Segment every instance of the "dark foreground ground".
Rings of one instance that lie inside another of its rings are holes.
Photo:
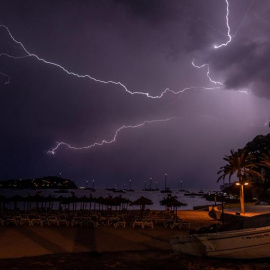
[[[29,257],[13,259],[4,259],[0,260],[0,269],[6,270],[33,269],[47,270],[62,269],[70,270],[93,269],[97,270],[102,269],[127,269],[131,270],[136,269],[148,270],[153,269],[167,269],[169,270],[178,269],[182,270],[187,269],[200,270],[204,269],[211,270],[217,269],[220,270],[230,269],[245,270],[265,270],[270,269],[270,259],[266,260],[238,261],[221,260],[204,258],[196,258],[183,255],[178,255],[168,251],[134,251],[130,252],[113,252],[97,253],[98,252],[82,253],[56,254],[33,257]]]

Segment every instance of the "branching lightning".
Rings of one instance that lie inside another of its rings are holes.
[[[206,64],[206,63],[200,66],[199,66],[194,63],[194,59],[193,58],[192,64],[193,66],[199,69],[206,67],[207,67],[207,73],[206,73],[208,78],[211,83],[218,85],[223,85],[223,83],[220,83],[222,82],[212,80],[210,76],[210,71],[209,64]]]
[[[223,43],[219,45],[214,45],[214,48],[217,49],[221,47],[226,46],[231,42],[232,38],[231,33],[230,35],[231,28],[230,30],[229,19],[229,4],[228,0],[224,0],[226,1],[227,8],[226,6],[226,19],[227,33],[228,41],[225,43]]]
[[[15,59],[22,59],[32,57],[39,61],[52,66],[60,69],[67,74],[80,78],[87,78],[95,82],[106,84],[110,84],[117,85],[124,89],[128,93],[132,95],[142,95],[152,99],[159,99],[163,97],[166,93],[170,93],[176,95],[183,93],[188,90],[196,89],[207,90],[212,90],[219,89],[224,87],[222,82],[216,81],[211,78],[210,73],[210,69],[209,64],[196,65],[193,59],[192,66],[198,69],[206,68],[206,74],[210,83],[215,85],[212,87],[208,87],[196,86],[188,87],[178,91],[174,91],[168,88],[167,88],[159,95],[152,95],[146,92],[134,91],[130,91],[123,83],[115,81],[109,80],[108,81],[95,78],[87,74],[83,75],[70,71],[61,65],[57,63],[47,60],[41,57],[36,54],[29,52],[26,48],[23,43],[15,39],[8,27],[4,25],[0,25],[0,29],[1,28],[5,29],[14,43],[18,44],[23,50],[25,54],[21,56],[17,56],[11,55],[7,53],[0,53],[0,56]],[[124,125],[116,130],[112,139],[108,140],[103,139],[102,141],[94,143],[88,146],[76,147],[64,142],[58,142],[56,146],[47,153],[51,154],[55,154],[60,147],[64,146],[70,149],[77,150],[84,150],[103,145],[108,144],[114,143],[117,139],[119,133],[125,129],[133,129],[138,128],[151,123],[167,122],[175,118],[167,118],[169,119],[153,120],[148,120],[136,125]],[[228,37],[228,41],[219,45],[215,45],[214,48],[217,49],[228,45],[232,41],[231,31],[229,23],[229,4],[228,0],[225,0],[227,8],[226,9],[226,17],[227,35],[223,34]],[[5,74],[0,72],[1,75],[7,78],[6,84],[10,82],[10,77]],[[242,23],[238,28],[236,34],[242,25],[245,18],[244,16]]]
[[[119,82],[111,81],[113,80],[106,81],[95,78],[87,74],[86,75],[82,75],[68,70],[60,64],[49,61],[44,59],[33,53],[29,52],[23,44],[23,43],[15,39],[13,35],[11,33],[8,27],[4,25],[0,25],[0,28],[4,28],[7,32],[11,38],[16,44],[20,45],[26,54],[27,55],[19,56],[15,56],[5,53],[0,53],[0,56],[5,56],[9,58],[17,59],[21,59],[29,57],[33,57],[42,62],[59,68],[63,71],[69,75],[75,76],[79,78],[87,78],[96,82],[102,83],[105,84],[112,84],[121,86],[126,92],[133,95],[137,94],[139,95],[143,95],[149,98],[155,99],[159,99],[163,97],[167,92],[174,94],[179,94],[191,89],[202,89],[209,90],[209,88],[207,87],[189,87],[178,91],[174,91],[167,88],[159,95],[153,96],[146,92],[142,92],[136,91],[133,92],[129,90],[128,89],[123,83]],[[210,90],[214,90],[216,88],[210,88]]]
[[[55,154],[58,149],[62,146],[66,146],[68,148],[75,150],[84,150],[92,148],[96,146],[101,146],[105,144],[110,144],[115,142],[120,132],[125,129],[132,129],[142,127],[147,124],[154,123],[166,122],[171,120],[175,118],[175,117],[171,118],[158,120],[151,120],[145,121],[142,123],[135,125],[124,125],[117,129],[114,134],[113,138],[110,140],[103,140],[100,142],[96,142],[90,145],[81,147],[75,147],[70,145],[70,144],[63,142],[58,142],[56,146],[51,150],[47,152],[50,154]]]
[[[255,1],[256,0],[253,0],[250,4],[245,14],[245,15],[242,20],[240,24],[237,28],[235,32],[232,36],[234,38],[236,37],[241,27],[243,27],[244,23],[245,19],[246,20],[248,13]]]

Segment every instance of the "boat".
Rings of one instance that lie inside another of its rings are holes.
[[[205,249],[205,247],[201,242],[196,236],[196,235],[183,236],[179,235],[176,235],[171,237],[170,243],[172,247],[172,250],[177,253],[182,253],[188,255],[196,256],[197,257],[201,257],[206,256]]]
[[[170,243],[174,251],[199,257],[205,256],[219,258],[242,259],[246,259],[265,258],[270,257],[270,214],[263,215],[257,216],[251,218],[247,218],[231,225],[220,229],[221,231],[215,226],[209,226],[209,232],[205,233],[198,233],[187,236],[176,235],[171,237]]]

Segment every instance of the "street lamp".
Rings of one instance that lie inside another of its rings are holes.
[[[245,210],[244,199],[244,186],[246,186],[250,184],[247,182],[236,182],[236,185],[239,186],[240,186],[240,199],[241,213],[244,214],[245,214]]]

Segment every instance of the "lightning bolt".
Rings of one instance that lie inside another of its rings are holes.
[[[229,4],[228,0],[225,0],[226,4],[226,19],[227,33],[228,41],[225,43],[223,43],[219,45],[214,45],[215,50],[216,49],[220,48],[224,46],[226,46],[231,42],[232,38],[231,33],[230,35],[231,28],[230,30],[229,19]]]
[[[235,32],[232,36],[234,38],[236,37],[241,27],[243,27],[245,21],[247,17],[248,13],[255,1],[256,0],[253,0],[250,4],[245,14],[245,15],[242,20]]]
[[[209,64],[206,63],[200,66],[199,66],[194,63],[194,59],[193,58],[192,65],[196,68],[200,69],[206,67],[207,67],[207,73],[206,73],[208,78],[210,82],[216,85],[223,85],[223,83],[220,83],[222,82],[212,80],[210,76],[210,71]]]
[[[0,53],[0,56],[4,56],[9,58],[18,59],[23,59],[28,57],[32,57],[39,61],[50,65],[60,69],[64,72],[69,75],[75,76],[79,78],[87,78],[96,82],[106,84],[110,84],[117,85],[121,87],[128,93],[132,95],[142,95],[152,99],[159,99],[163,97],[166,93],[170,93],[176,95],[183,93],[188,90],[197,89],[208,90],[212,90],[219,89],[224,85],[221,82],[213,80],[210,75],[210,69],[209,64],[197,65],[192,61],[193,67],[200,69],[207,67],[206,74],[210,82],[216,86],[212,87],[196,87],[198,86],[188,87],[178,91],[174,91],[168,88],[167,88],[159,95],[152,95],[146,92],[134,91],[130,91],[123,83],[115,81],[110,80],[106,81],[95,78],[87,74],[83,75],[70,71],[61,65],[57,63],[47,60],[27,50],[23,43],[15,39],[8,27],[4,25],[0,25],[0,27],[6,30],[13,42],[20,46],[24,50],[25,55],[20,56],[16,56],[5,53]],[[92,148],[96,146],[101,146],[106,144],[110,144],[115,142],[120,132],[125,129],[133,129],[138,128],[150,123],[163,122],[169,121],[175,118],[168,118],[170,119],[144,121],[143,123],[132,126],[133,125],[124,125],[117,129],[114,134],[113,138],[110,140],[103,140],[100,142],[96,142],[90,145],[81,147],[74,147],[67,143],[63,142],[58,142],[56,146],[51,150],[47,152],[54,155],[61,146],[65,146],[70,149],[77,150],[81,150],[88,149]],[[227,8],[226,16],[226,20],[227,32],[228,41],[219,45],[215,45],[214,48],[217,49],[221,47],[226,46],[231,42],[232,38],[230,31],[231,31],[229,23],[229,4],[228,0],[225,0]],[[8,78],[6,84],[10,82],[10,77],[4,73],[0,73],[2,75]],[[245,17],[237,30],[238,32],[244,21]]]
[[[29,52],[23,44],[23,43],[15,39],[15,38],[10,31],[8,27],[4,25],[0,25],[0,28],[4,28],[7,32],[12,40],[22,48],[26,54],[22,56],[15,56],[5,53],[0,53],[0,56],[5,56],[9,58],[16,59],[22,59],[30,57],[33,57],[42,62],[53,66],[59,68],[64,72],[69,75],[75,76],[79,78],[87,78],[96,82],[102,83],[105,84],[111,84],[118,85],[123,88],[126,92],[133,95],[137,94],[138,95],[143,95],[149,98],[155,99],[159,99],[163,97],[166,93],[171,93],[177,95],[184,92],[188,90],[195,89],[214,90],[215,88],[216,87],[211,88],[207,87],[188,87],[178,91],[174,91],[168,88],[167,88],[159,95],[153,96],[146,92],[132,91],[128,90],[128,89],[123,83],[110,80],[106,81],[95,78],[87,74],[84,75],[75,73],[75,72],[67,70],[66,68],[57,63],[52,62],[44,59],[33,53]]]
[[[100,142],[96,142],[90,145],[81,147],[75,147],[70,145],[70,144],[63,142],[58,142],[56,146],[51,150],[46,153],[51,154],[53,154],[54,155],[59,148],[59,147],[64,146],[65,146],[70,149],[77,150],[86,150],[97,146],[101,146],[106,144],[110,144],[115,142],[120,132],[125,129],[133,129],[142,127],[147,124],[153,123],[157,123],[170,121],[171,120],[176,118],[174,117],[171,118],[158,120],[151,120],[145,121],[139,124],[135,125],[124,125],[117,129],[114,134],[113,138],[110,140],[103,140]]]

